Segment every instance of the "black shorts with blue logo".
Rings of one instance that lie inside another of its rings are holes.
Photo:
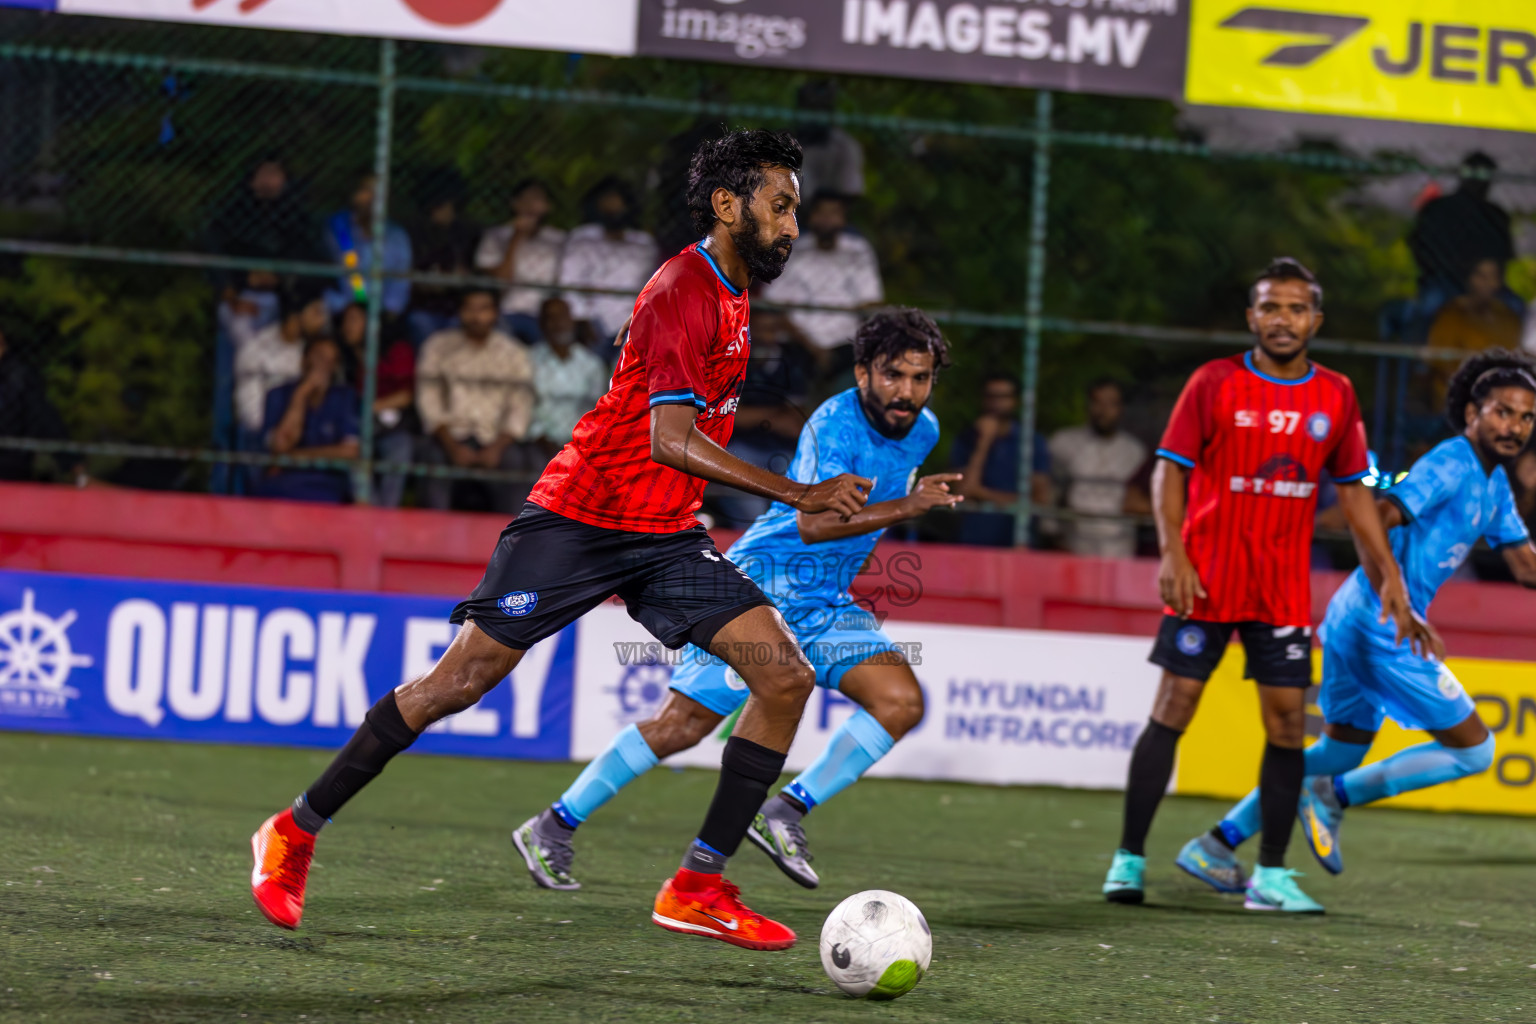
[[[750,608],[773,603],[747,575],[721,553],[702,525],[674,533],[643,533],[592,526],[529,503],[502,533],[482,579],[470,596],[455,607],[449,620],[457,624],[471,618],[482,631],[507,647],[523,650],[556,633],[615,594],[625,602],[630,615],[668,648],[677,649],[691,642],[705,648],[719,628]]]
[[[1306,687],[1312,685],[1311,627],[1278,627],[1256,621],[1218,622],[1182,618],[1164,614],[1149,661],[1178,676],[1206,681],[1220,662],[1234,628],[1238,633],[1246,655],[1245,677],[1264,685]]]

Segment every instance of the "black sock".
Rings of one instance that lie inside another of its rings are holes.
[[[1268,742],[1262,761],[1260,783],[1260,803],[1262,831],[1258,865],[1265,867],[1283,867],[1287,848],[1291,837],[1304,777],[1304,753],[1302,749],[1280,747]]]
[[[368,711],[362,724],[326,769],[303,796],[311,811],[328,820],[354,795],[377,776],[391,758],[411,745],[418,735],[406,724],[397,707],[394,691],[390,691]]]
[[[779,778],[787,755],[733,735],[726,742],[716,791],[698,836],[700,842],[727,858],[736,852],[748,828],[766,799],[769,788]]]
[[[1136,743],[1130,763],[1125,800],[1121,848],[1132,854],[1144,855],[1145,838],[1171,777],[1177,745],[1182,732],[1150,719]]]
[[[1219,824],[1210,830],[1209,834],[1229,850],[1236,850],[1231,841],[1226,835]]]

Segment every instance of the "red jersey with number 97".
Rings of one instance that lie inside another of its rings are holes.
[[[1319,477],[1325,467],[1336,483],[1358,481],[1369,471],[1366,437],[1355,393],[1347,377],[1313,363],[1305,376],[1291,381],[1270,377],[1257,370],[1251,352],[1209,362],[1196,370],[1181,393],[1156,454],[1189,468],[1188,503],[1181,536],[1208,597],[1195,600],[1192,618],[1221,622],[1257,621],[1277,626],[1311,626],[1310,557]]]
[[[733,287],[702,243],[693,244],[663,264],[637,298],[627,340],[608,391],[576,425],[571,442],[549,463],[528,500],[557,513],[594,526],[644,533],[676,532],[694,527],[706,481],[651,460],[650,409],[663,404],[689,405],[697,410],[696,428],[722,447],[729,442],[748,362],[750,344],[748,296]]]

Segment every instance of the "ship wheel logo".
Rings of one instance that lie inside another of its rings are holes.
[[[0,712],[27,714],[55,714],[63,712],[67,700],[79,696],[78,691],[65,685],[72,670],[91,666],[94,662],[90,656],[74,653],[67,632],[78,616],[72,609],[56,619],[37,611],[34,591],[29,588],[23,591],[21,607],[0,616]]]

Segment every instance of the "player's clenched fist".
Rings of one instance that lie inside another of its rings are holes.
[[[964,475],[959,473],[941,473],[920,478],[911,492],[905,497],[904,501],[911,515],[915,516],[926,512],[936,507],[950,507],[964,500],[962,495],[950,491],[950,484],[958,483]]]
[[[795,504],[797,511],[809,513],[835,511],[846,520],[859,512],[867,502],[872,480],[851,474],[841,474],[828,480],[807,487]]]

